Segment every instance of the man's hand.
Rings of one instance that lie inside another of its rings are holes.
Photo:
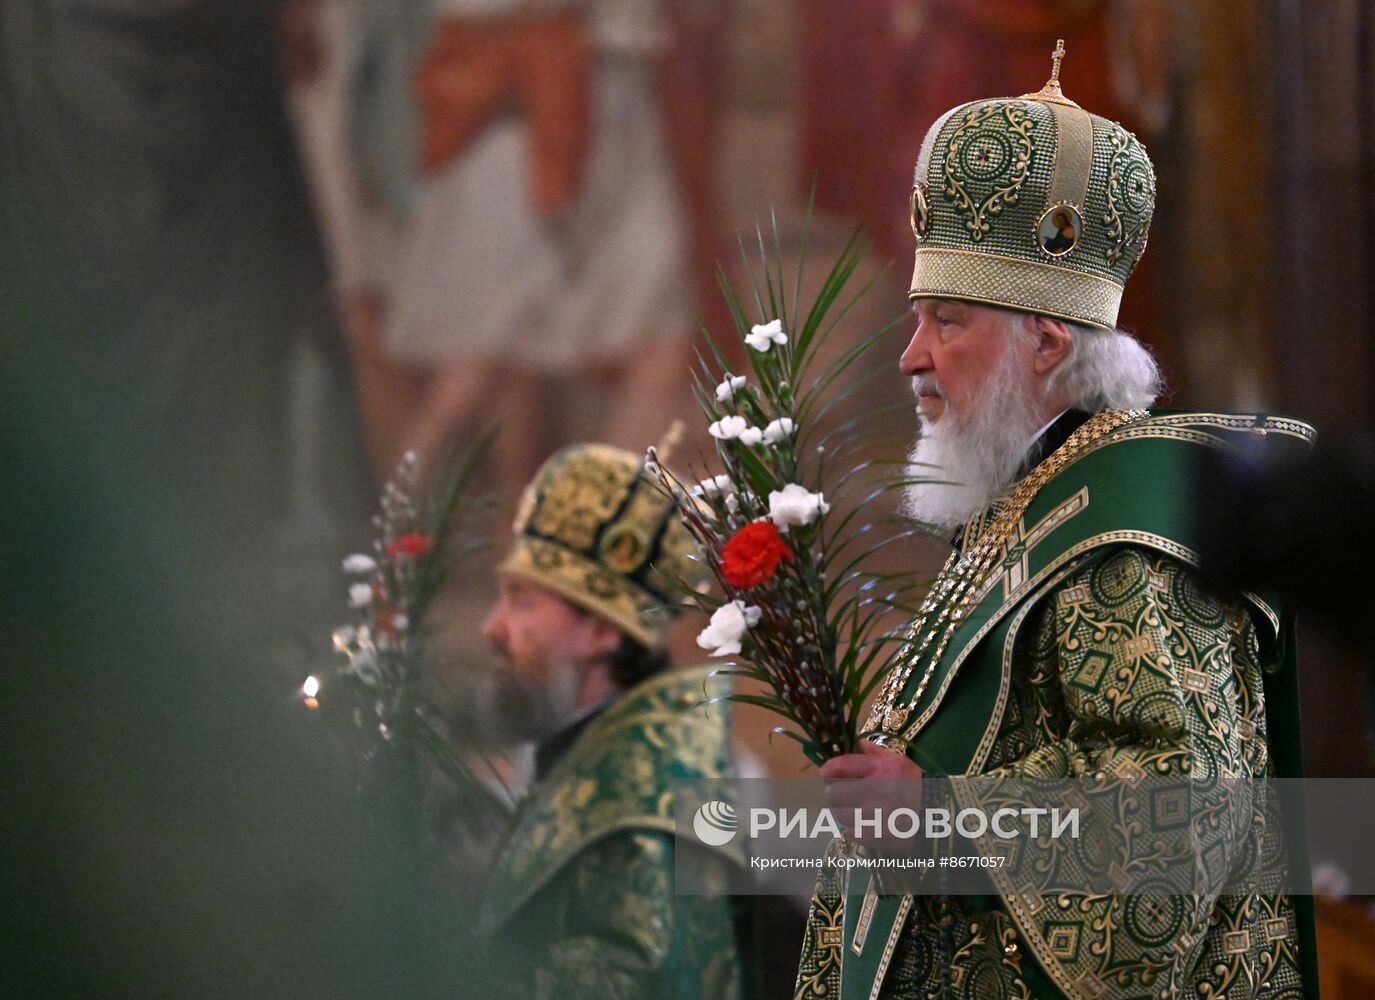
[[[877,809],[886,819],[888,813],[898,808],[920,809],[922,770],[903,753],[896,753],[863,739],[857,752],[830,759],[821,768],[821,776],[827,780],[826,805],[839,822],[850,828],[855,810],[862,810],[865,817],[872,817]],[[864,836],[854,838],[861,844],[891,853],[912,849],[910,842],[885,843],[885,837],[875,837],[867,830]]]

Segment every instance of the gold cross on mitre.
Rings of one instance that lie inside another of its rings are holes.
[[[1052,54],[1053,63],[1051,76],[1040,91],[1034,94],[1022,95],[1026,98],[1078,106],[1074,102],[1064,96],[1059,80],[1062,62],[1066,54],[1064,39],[1057,39],[1055,48]]]

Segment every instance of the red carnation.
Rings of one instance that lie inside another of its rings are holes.
[[[722,550],[721,571],[725,579],[736,588],[754,587],[773,576],[780,562],[784,560],[791,562],[794,558],[793,552],[782,540],[775,524],[770,521],[756,521],[745,525],[728,540]]]
[[[393,542],[386,546],[386,554],[392,558],[402,555],[413,558],[423,555],[428,552],[432,544],[431,536],[415,533],[407,533],[400,536]]]

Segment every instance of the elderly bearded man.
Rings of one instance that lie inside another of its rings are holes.
[[[675,856],[694,850],[691,862],[723,876],[738,859],[674,841],[674,779],[715,779],[729,774],[728,713],[703,701],[724,694],[723,681],[700,669],[670,670],[662,640],[672,617],[668,580],[694,581],[702,576],[687,532],[634,453],[596,444],[569,447],[546,462],[524,494],[510,553],[500,567],[500,596],[483,629],[506,664],[507,700],[519,704],[512,723],[523,737],[538,740],[536,781],[488,883],[479,924],[510,996],[522,998],[728,998],[741,996],[746,986],[741,946],[753,939],[752,913],[739,898],[675,895]]]
[[[1272,600],[1207,591],[1196,572],[1186,498],[1190,458],[1242,435],[1303,449],[1313,433],[1304,423],[1280,418],[1147,411],[1160,389],[1156,365],[1141,344],[1115,327],[1120,291],[1144,249],[1155,196],[1155,177],[1145,151],[1121,126],[1083,111],[1060,92],[1058,45],[1055,72],[1040,93],[961,105],[934,123],[920,150],[911,205],[917,247],[912,292],[916,330],[900,361],[918,396],[922,433],[912,461],[952,485],[924,482],[909,489],[909,512],[955,540],[956,548],[914,623],[873,708],[859,752],[830,760],[822,769],[834,805],[864,804],[864,778],[906,779],[914,790],[923,775],[1004,779],[1120,778],[1125,789],[1145,775],[1182,781],[1298,776],[1297,707],[1290,623]],[[1194,893],[1151,897],[1082,886],[1057,868],[1046,877],[1057,891],[1029,892],[996,867],[984,895],[885,895],[879,878],[853,873],[846,888],[824,879],[812,904],[796,997],[1069,998],[1088,1000],[1168,997],[1289,998],[1315,995],[1311,920],[1302,902],[1280,892],[1233,892],[1227,877],[1255,845],[1269,858],[1278,835],[1248,800],[1222,807],[1228,822],[1185,827],[1197,856],[1221,863]],[[1149,869],[1152,859],[1129,853],[1117,860],[1127,873]],[[1140,853],[1157,843],[1112,830]]]

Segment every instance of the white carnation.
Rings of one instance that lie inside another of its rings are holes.
[[[759,445],[765,438],[765,432],[761,429],[754,426],[748,427],[739,434],[738,439],[742,444],[752,447]]]
[[[736,391],[743,387],[747,381],[746,376],[734,376],[727,372],[724,379],[716,388],[715,397],[718,402],[726,402],[732,400]]]
[[[758,351],[769,351],[773,344],[786,344],[788,339],[787,335],[783,330],[781,320],[776,319],[768,323],[754,325],[745,339],[749,346]]]
[[[795,430],[794,420],[785,417],[773,420],[763,430],[763,440],[768,444],[773,445],[791,436]]]
[[[769,496],[770,518],[779,528],[785,530],[790,525],[807,525],[829,511],[830,507],[821,493],[811,493],[803,486],[796,484],[788,484],[780,491],[772,491]]]
[[[723,605],[714,612],[707,628],[698,634],[697,643],[699,647],[710,650],[713,657],[738,654],[741,650],[741,640],[748,629],[757,624],[762,613],[760,608],[746,605],[741,601],[735,600]]]

